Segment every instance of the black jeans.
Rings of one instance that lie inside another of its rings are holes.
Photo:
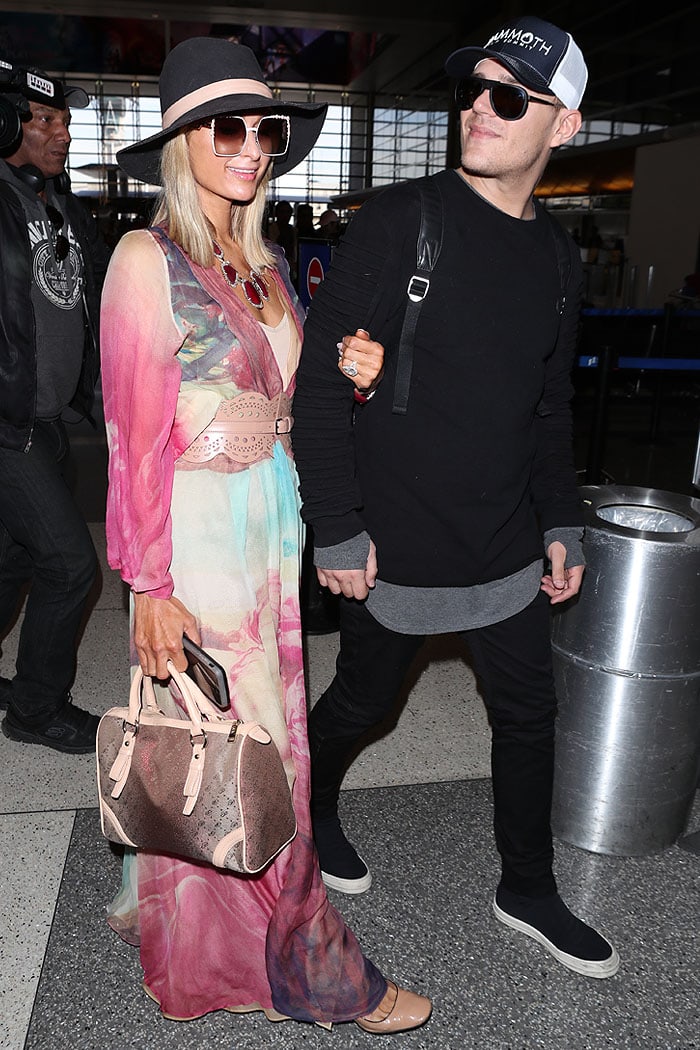
[[[76,640],[85,604],[97,571],[97,558],[91,535],[63,477],[62,467],[69,449],[64,425],[59,421],[36,424],[28,453],[0,448],[0,632],[5,630],[14,615],[23,585],[31,583],[20,632],[16,668],[9,705],[14,716],[29,726],[39,726],[64,705],[76,672]]]
[[[502,864],[502,885],[516,893],[539,898],[557,891],[552,869],[553,851],[550,821],[552,794],[556,702],[551,658],[549,602],[541,592],[528,608],[503,622],[463,633],[485,703],[492,734],[491,758],[495,838]],[[360,602],[341,599],[340,647],[334,680],[311,711],[309,721],[312,781],[312,815],[316,822],[335,814],[346,763],[364,734],[388,716],[410,665],[425,638],[399,634],[382,627]]]

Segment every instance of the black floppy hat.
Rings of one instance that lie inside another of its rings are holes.
[[[289,172],[307,156],[321,132],[327,109],[326,103],[293,103],[276,98],[266,83],[254,52],[244,45],[213,37],[192,37],[177,45],[166,57],[159,79],[159,88],[163,130],[119,151],[116,156],[119,166],[130,176],[153,185],[161,183],[160,158],[163,145],[182,128],[221,114],[253,112],[283,114],[290,117],[290,140],[287,154],[274,160],[273,178]]]

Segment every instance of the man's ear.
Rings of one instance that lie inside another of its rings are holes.
[[[558,122],[552,138],[551,147],[555,148],[563,145],[570,141],[580,130],[582,123],[582,117],[579,110],[573,110],[563,109],[558,111]]]

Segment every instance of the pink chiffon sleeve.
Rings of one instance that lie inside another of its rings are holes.
[[[171,440],[182,370],[177,355],[185,336],[178,328],[172,313],[166,261],[162,251],[148,231],[140,230],[124,234],[112,255],[104,286],[101,309],[102,386],[109,457],[106,520],[107,556],[110,567],[119,571],[123,580],[136,592],[146,591],[155,597],[169,598],[174,587],[169,570],[172,553],[170,508],[176,451]]]

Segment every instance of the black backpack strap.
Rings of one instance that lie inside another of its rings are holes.
[[[557,305],[557,312],[561,316],[565,307],[572,262],[571,255],[571,246],[568,236],[558,221],[546,212],[555,246],[560,282],[561,295]]]
[[[416,269],[408,284],[407,291],[408,299],[399,344],[392,413],[406,415],[411,378],[413,359],[413,345],[419,313],[430,287],[430,275],[436,264],[441,250],[443,237],[443,203],[439,188],[432,177],[415,183],[420,199],[421,219],[416,248]]]
[[[573,242],[558,221],[549,214],[546,210],[542,209],[543,215],[548,220],[555,248],[560,285],[560,295],[556,305],[560,325],[562,316],[566,303],[568,287],[571,273]],[[542,398],[537,407],[537,414],[541,416],[548,415],[550,411]]]

